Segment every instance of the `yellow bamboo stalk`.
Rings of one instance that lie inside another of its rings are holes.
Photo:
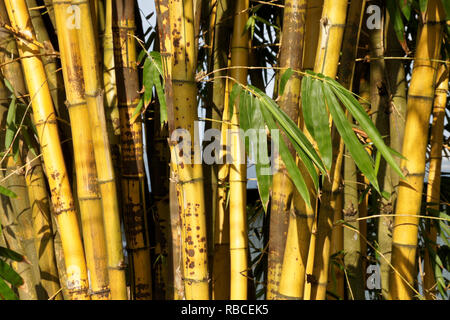
[[[53,231],[49,201],[42,164],[38,158],[29,150],[26,155],[26,159],[25,176],[32,213],[32,218],[34,235],[36,248],[38,253],[39,263],[39,268],[41,275],[41,284],[47,293],[48,297],[54,296],[60,288],[60,281],[57,268],[54,249]],[[54,299],[61,300],[61,295],[57,295]]]
[[[221,143],[222,147],[219,157],[224,163],[219,165],[218,176],[216,215],[214,223],[214,243],[213,278],[212,291],[214,300],[228,300],[230,296],[230,256],[229,252],[230,246],[230,234],[228,196],[228,182],[230,167],[226,161],[228,152],[227,147],[227,133],[229,129],[229,112],[228,99],[230,92],[230,80],[225,81],[225,91],[223,115],[223,121],[221,125]]]
[[[338,221],[342,220],[343,198],[344,195],[343,192],[339,192],[336,197],[334,222],[331,239],[331,248],[330,255],[335,254],[335,262],[343,266],[342,255],[338,253],[344,249],[344,242],[343,229],[342,224],[337,224]],[[331,298],[331,300],[335,299],[340,300],[344,300],[344,272],[338,267],[334,265],[330,265],[329,273],[328,277],[329,279],[327,290],[335,294],[338,298]]]
[[[26,58],[21,60],[32,103],[34,118],[41,146],[47,175],[52,195],[52,201],[60,228],[67,272],[68,286],[73,299],[90,299],[87,293],[88,283],[86,265],[72,194],[64,161],[56,123],[55,113],[42,62],[36,55],[40,51],[37,45],[33,43],[17,40],[20,57]],[[35,40],[25,1],[21,0],[16,1],[8,0],[5,3],[13,28],[28,35]]]
[[[392,265],[399,273],[391,271],[389,282],[389,299],[411,299],[411,288],[414,284],[415,274],[416,249],[418,238],[418,218],[408,215],[420,215],[421,202],[423,186],[429,120],[434,96],[434,87],[438,63],[429,59],[438,59],[442,40],[443,26],[441,22],[445,20],[444,13],[441,2],[436,0],[429,0],[424,18],[424,23],[418,31],[416,52],[413,71],[408,96],[407,113],[402,153],[407,159],[401,161],[401,167],[407,180],[400,182],[399,191],[393,229],[392,244]],[[404,276],[406,283],[400,276]]]
[[[209,102],[206,117],[213,120],[206,123],[207,128],[221,130],[221,143],[222,147],[219,159],[225,160],[226,156],[226,142],[229,118],[228,99],[230,87],[228,80],[224,77],[228,74],[225,68],[230,65],[229,55],[230,51],[230,41],[232,30],[233,1],[227,0],[210,0],[209,7],[211,11],[208,39],[210,44],[209,59],[209,71],[215,70],[214,74],[216,78],[209,85],[208,97]],[[223,164],[207,166],[208,174],[205,178],[205,188],[213,190],[211,199],[205,198],[206,204],[211,206],[211,213],[213,225],[212,239],[213,249],[212,270],[212,298],[218,300],[228,300],[230,292],[229,216],[228,205],[227,207],[229,165],[223,160]]]
[[[114,49],[112,23],[113,15],[112,0],[106,0],[105,27],[103,38],[103,77],[105,100],[105,106],[107,123],[109,138],[111,145],[111,150],[114,164],[118,163],[120,155],[119,152],[120,130],[120,124],[118,104],[117,97],[116,78],[114,56]]]
[[[116,16],[113,27],[115,31],[114,38],[115,59],[117,80],[117,89],[120,118],[121,139],[122,183],[124,214],[128,247],[133,273],[132,287],[133,297],[137,299],[151,299],[152,293],[151,266],[147,216],[145,197],[145,177],[143,156],[142,124],[140,119],[132,120],[135,109],[139,101],[139,85],[137,69],[137,59],[134,32],[135,28],[134,15],[134,1],[126,4],[122,1],[115,1]],[[117,231],[121,226],[117,223]],[[112,183],[110,187],[116,187]],[[85,6],[87,12],[88,7]]]
[[[41,159],[30,151],[25,150],[22,154],[22,158],[27,165],[25,169],[25,175],[32,214],[34,237],[36,241],[36,247],[39,251],[39,268],[41,275],[41,283],[50,298],[58,291],[60,286],[53,247],[52,230],[52,223],[50,217],[48,193],[46,187],[42,168]],[[4,76],[12,85],[15,94],[21,102],[28,103],[24,96],[27,92],[20,62],[13,60],[19,56],[14,38],[9,32],[0,33],[1,45],[4,49],[0,54],[1,69]],[[0,0],[0,14],[2,22],[9,24],[9,20],[7,14],[4,2]],[[59,299],[62,296],[58,295],[55,299]],[[34,159],[33,163],[30,159]]]
[[[407,103],[406,91],[407,87],[407,83],[403,61],[399,60],[386,60],[386,70],[389,70],[386,76],[388,92],[390,96],[389,106],[390,110],[389,128],[390,132],[390,147],[398,151],[402,149]],[[388,298],[389,285],[388,284],[391,268],[389,264],[391,259],[392,241],[392,231],[394,207],[398,193],[399,177],[391,167],[386,173],[384,190],[392,194],[388,202],[384,204],[384,213],[391,215],[380,218],[378,222],[378,237],[379,249],[386,259],[380,258],[379,261],[380,265],[382,293],[384,299]],[[398,40],[394,28],[394,22],[390,18],[388,13],[386,13],[386,38],[385,43],[386,51],[385,55],[389,57],[395,57],[402,56],[404,53],[402,46]],[[398,165],[400,165],[400,158],[396,158]]]
[[[172,266],[171,281],[173,284],[173,291],[169,298],[175,300],[184,300],[185,296],[185,290],[183,280],[184,273],[182,251],[182,238],[181,213],[181,209],[178,204],[181,201],[177,198],[181,194],[179,188],[174,180],[177,178],[176,170],[175,168],[171,170],[171,174],[172,174],[169,188],[170,198],[170,211],[171,233],[172,238],[171,245],[171,250],[170,261]]]
[[[335,198],[340,182],[340,165],[342,160],[338,161],[333,161],[331,172],[331,181],[326,179],[324,183],[320,210],[317,225],[317,236],[313,261],[308,260],[307,264],[312,264],[314,267],[313,273],[310,277],[311,280],[306,282],[305,287],[305,291],[311,292],[311,298],[318,300],[325,300],[328,275],[331,236]],[[336,78],[347,12],[347,0],[325,0],[322,15],[320,26],[321,30],[320,32],[314,67],[314,71],[323,74],[332,78]],[[333,159],[338,158],[339,153],[336,142],[339,141],[336,137],[336,133],[333,133],[333,154]]]
[[[305,28],[305,35],[304,39],[305,45],[304,44],[305,50],[303,50],[303,60],[302,65],[304,70],[313,70],[314,68],[316,54],[317,50],[317,46],[320,33],[320,22],[324,0],[307,0],[307,6]]]
[[[105,101],[108,120],[112,123],[109,123],[112,127],[115,136],[120,136],[120,127],[119,112],[117,102],[116,73],[115,72],[114,51],[113,36],[112,23],[113,15],[112,0],[106,0],[105,29],[103,37],[103,79],[105,94]]]
[[[47,79],[55,108],[58,113],[59,117],[67,121],[68,121],[68,114],[63,104],[64,95],[64,91],[62,87],[62,80],[61,75],[57,70],[58,68],[56,55],[50,55],[55,51],[50,40],[49,34],[44,23],[40,10],[33,9],[35,10],[29,10],[29,13],[33,27],[35,31],[37,40],[45,46],[41,50],[42,55],[43,53],[42,59],[46,73]],[[70,129],[67,125],[67,122],[60,121],[60,126],[64,127],[64,133],[70,138]],[[38,7],[36,0],[26,0],[26,4],[29,9]]]
[[[67,16],[66,12],[70,4],[60,2],[57,0],[53,1],[62,66],[67,98],[66,104],[69,110],[74,150],[78,200],[81,212],[83,235],[87,264],[90,275],[90,293],[92,299],[111,299],[109,284],[106,245],[102,211],[102,204],[97,177],[97,170],[95,164],[94,150],[88,112],[83,88],[83,75],[77,33],[76,29],[66,27]]]
[[[10,152],[2,159],[0,175],[2,182],[2,186],[7,188],[16,193],[17,198],[11,198],[4,195],[0,195],[0,219],[1,231],[9,248],[23,255],[32,262],[36,262],[36,250],[32,239],[28,240],[28,236],[26,228],[31,220],[30,213],[29,200],[26,191],[24,187],[25,183],[23,175],[23,170],[18,170],[20,166],[14,161],[12,153]],[[39,279],[34,271],[34,267],[31,263],[21,262],[13,262],[11,264],[15,271],[20,274],[23,280],[23,285],[17,288],[19,298],[23,300],[34,300],[38,299],[38,294],[36,291]],[[5,124],[8,111],[8,107],[10,103],[9,92],[3,83],[4,79],[0,77],[0,123]],[[6,126],[3,126],[0,132],[0,143],[4,146],[5,140]],[[30,248],[34,253],[34,257],[30,255]],[[30,245],[33,245],[32,249]]]
[[[115,300],[127,300],[122,239],[120,225],[120,216],[114,169],[107,132],[103,95],[100,81],[101,77],[100,69],[98,63],[98,52],[96,30],[95,32],[89,2],[76,0],[71,3],[78,7],[80,15],[79,28],[75,28],[78,34],[80,41],[78,41],[82,68],[84,76],[84,83],[85,97],[89,114],[89,119],[94,148],[95,159],[98,181],[102,202],[108,264],[108,268],[111,290],[111,298]]]
[[[230,187],[229,198],[230,222],[230,267],[231,271],[230,284],[230,299],[234,300],[238,299],[243,300],[247,299],[248,250],[247,227],[246,202],[246,168],[245,153],[239,132],[239,114],[238,105],[234,106],[231,121],[232,126],[230,136],[232,164],[230,164],[229,183]],[[244,31],[245,26],[248,19],[249,0],[239,0],[236,4],[231,50],[231,65],[230,76],[242,84],[246,84],[247,74],[247,68],[235,68],[241,66],[246,67],[248,63],[248,33]]]
[[[183,151],[175,147],[176,141],[170,141],[172,151],[171,164],[175,170],[182,227],[182,254],[184,270],[184,278],[185,296],[186,300],[197,299],[209,299],[208,252],[207,248],[206,216],[204,200],[203,172],[202,165],[194,156],[187,156],[191,164],[185,161],[186,157],[183,157]],[[180,128],[188,131],[192,140],[194,137],[194,122],[197,118],[197,92],[195,78],[196,58],[194,28],[194,9],[192,0],[174,0],[170,5],[170,22],[172,38],[172,47],[173,51],[172,62],[173,108],[169,113],[169,130],[172,135],[174,128]],[[188,150],[192,150],[192,146],[188,144]]]
[[[171,288],[165,292],[168,299],[179,300],[183,300],[185,296],[184,284],[182,280],[184,271],[182,253],[182,236],[181,221],[182,207],[178,204],[183,202],[178,198],[181,194],[179,184],[176,183],[177,176],[177,165],[171,160],[170,171],[169,193],[170,209],[170,229],[171,237],[169,245],[169,264],[171,268],[169,275],[169,284]],[[155,5],[157,11],[158,27],[160,42],[160,49],[164,73],[165,96],[166,100],[168,115],[168,122],[169,132],[173,131],[175,123],[173,101],[172,76],[172,61],[173,59],[171,29],[169,7],[169,0],[156,0]],[[168,146],[171,153],[171,159],[175,158],[174,147]]]
[[[445,111],[447,100],[447,96],[449,84],[449,72],[445,65],[441,65],[438,74],[436,82],[437,86],[435,92],[433,111],[433,120],[430,141],[431,146],[428,182],[427,191],[427,204],[429,209],[439,210],[442,154],[443,133],[444,129]],[[434,299],[437,290],[435,286],[436,282],[433,269],[429,250],[426,250],[424,260],[424,287],[425,297],[427,300]],[[430,241],[430,245],[436,253],[437,229],[432,220],[427,231],[427,237]]]
[[[282,231],[278,236],[282,246],[285,242],[285,248],[282,247],[279,253],[281,262],[279,280],[279,288],[275,280],[274,286],[280,299],[299,299],[303,297],[306,263],[310,231],[307,222],[308,216],[314,213],[309,211],[304,202],[299,199],[299,203],[294,200],[298,195],[282,161],[278,157],[279,170],[274,176],[274,182],[272,194],[271,221],[272,225],[272,215],[281,222],[288,216],[289,220],[288,230],[275,230]],[[300,71],[303,54],[303,41],[305,29],[305,17],[307,2],[303,0],[285,1],[282,36],[280,51],[280,67],[285,68],[290,68]],[[281,97],[280,106],[294,121],[302,123],[299,119],[300,85],[300,77],[295,75],[287,82],[284,93]],[[303,176],[308,176],[307,172],[302,167]],[[292,154],[296,154],[290,145]],[[302,237],[308,241],[301,241]],[[275,181],[281,183],[277,185]],[[269,241],[269,249],[271,244]]]

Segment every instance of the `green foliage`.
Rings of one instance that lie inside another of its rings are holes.
[[[343,105],[355,119],[390,166],[403,178],[404,177],[394,158],[397,153],[385,145],[383,139],[365,111],[354,96],[337,82],[330,78],[309,71],[302,81],[302,107],[305,124],[318,146],[320,156],[316,151],[308,139],[293,120],[281,110],[276,102],[259,89],[251,85],[247,87],[237,84],[233,85],[229,101],[231,114],[237,98],[239,96],[240,124],[243,130],[268,128],[272,138],[274,130],[281,129],[295,149],[317,189],[318,187],[318,177],[316,168],[327,178],[332,160],[332,150],[329,117],[331,115],[333,122],[356,164],[377,192],[381,193],[377,178],[377,166],[353,131],[353,125],[347,118],[342,107]],[[279,153],[294,184],[306,203],[310,205],[310,195],[305,180],[289,150],[283,138],[272,143],[278,143]],[[271,178],[261,173],[261,169],[268,168],[268,164],[259,161],[269,156],[257,153],[267,149],[267,139],[258,137],[256,144],[265,146],[266,148],[254,148],[257,182],[263,206],[267,210],[271,182]],[[285,73],[283,83],[287,82],[290,75]],[[250,152],[250,145],[246,143],[246,152]]]
[[[23,262],[25,257],[9,249],[0,246],[0,300],[17,300],[18,298],[13,289],[19,287],[24,284],[22,277],[11,267],[7,261],[10,260],[17,262]]]
[[[148,53],[144,63],[143,72],[143,79],[144,93],[141,98],[133,114],[132,118],[136,119],[139,114],[148,107],[152,100],[153,94],[153,87],[155,87],[156,92],[158,96],[160,108],[160,122],[162,127],[167,121],[167,107],[164,93],[163,72],[162,62],[160,52],[153,51]]]

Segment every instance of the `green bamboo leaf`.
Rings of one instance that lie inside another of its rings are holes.
[[[229,98],[229,119],[231,119],[233,114],[235,101],[237,97],[240,93],[242,89],[240,85],[238,84],[234,84],[231,92]]]
[[[313,161],[325,176],[328,174],[324,166],[320,157],[319,157],[307,138],[303,133],[287,115],[279,109],[277,105],[269,97],[263,97],[263,100],[267,102],[266,106],[270,106],[269,110],[276,119],[280,127],[287,136],[296,150],[297,154],[301,159],[313,180],[316,189],[318,185],[318,177]]]
[[[167,106],[164,93],[163,86],[161,82],[161,78],[157,68],[153,69],[154,84],[159,101],[160,111],[160,123],[161,125],[165,124],[168,120],[167,110]]]
[[[279,152],[282,159],[290,176],[300,195],[301,195],[308,207],[311,207],[310,201],[310,197],[308,189],[304,180],[290,152],[283,139],[279,139]],[[270,130],[278,130],[277,126],[272,115],[266,108],[261,108],[262,113],[266,124]]]
[[[250,85],[249,87],[255,94],[261,102],[273,116],[274,118],[293,143],[297,143],[301,148],[314,163],[317,167],[323,174],[327,175],[328,173],[323,162],[321,158],[317,153],[312,145],[302,131],[300,130],[295,122],[281,110],[277,104],[263,92],[259,89],[255,87]]]
[[[18,262],[24,261],[24,256],[14,251],[4,247],[0,247],[0,257],[1,257],[12,260]]]
[[[442,2],[444,9],[446,13],[446,20],[449,21],[450,19],[450,1],[446,0],[442,0]]]
[[[154,80],[154,75],[153,71],[155,68],[155,64],[154,64],[152,59],[148,57],[145,61],[143,71],[143,76],[144,96],[143,94],[144,99],[144,103],[145,107],[149,105],[152,99]],[[138,112],[134,111],[133,118]]]
[[[399,41],[403,49],[407,54],[409,51],[406,41],[405,34],[405,27],[402,16],[402,13],[398,6],[396,5],[395,1],[387,1],[386,3],[393,26],[394,30]]]
[[[270,189],[272,182],[272,176],[271,172],[270,163],[262,163],[261,159],[264,157],[264,159],[268,159],[268,150],[267,137],[259,135],[260,130],[265,130],[265,123],[261,108],[260,102],[256,99],[251,96],[254,106],[252,116],[252,127],[257,128],[257,139],[256,154],[255,158],[256,162],[255,165],[258,188],[262,204],[265,212],[267,212],[270,195]],[[265,154],[259,154],[260,151]]]
[[[354,118],[358,122],[360,126],[366,133],[386,161],[397,173],[402,179],[406,179],[405,178],[397,162],[391,152],[384,142],[379,132],[362,107],[351,93],[350,93],[336,82],[328,78],[328,80],[331,80],[333,85],[330,87],[333,91],[339,98]]]
[[[242,130],[246,132],[250,129],[256,129],[251,121],[252,109],[253,105],[252,104],[252,96],[245,91],[241,90],[239,97],[239,125]],[[251,152],[249,148],[250,145],[248,140],[244,139],[245,150],[247,154],[250,154]]]
[[[425,13],[427,10],[428,0],[419,0],[420,9],[421,13]]]
[[[265,134],[264,138],[259,136],[260,130],[265,130],[265,123],[260,108],[259,101],[246,91],[242,90],[240,93],[239,102],[239,114],[240,128],[246,132],[249,130],[255,130],[256,134],[256,141],[252,141],[252,150],[250,150],[250,142],[246,138],[244,142],[247,155],[253,155],[255,162],[256,176],[258,185],[258,189],[263,207],[266,212],[270,196],[269,190],[271,185],[271,175],[262,174],[263,170],[270,170],[270,165],[262,162],[259,160],[268,158],[267,138]],[[261,150],[263,154],[259,154]]]
[[[411,16],[411,0],[398,0],[399,8],[400,6],[401,11],[405,17],[407,21],[409,21]]]
[[[158,71],[158,72],[163,78],[164,73],[163,72],[162,60],[160,52],[155,51],[151,51],[153,52],[150,52],[150,58],[151,58],[154,65]]]
[[[17,131],[16,123],[16,115],[17,107],[16,100],[15,96],[13,96],[9,106],[6,121],[5,145],[5,149],[9,149],[12,143],[13,143],[14,137]]]
[[[376,174],[373,167],[373,161],[367,153],[365,149],[360,143],[354,132],[337,99],[330,87],[330,86],[324,84],[323,89],[327,105],[337,129],[353,159],[354,159],[355,163],[361,171],[367,178],[376,190],[380,192]]]
[[[253,102],[250,95],[245,91],[241,91],[240,93],[239,102],[239,122],[240,128],[244,130],[245,131],[250,130],[248,129],[253,128],[251,124],[252,106],[252,102]]]
[[[15,92],[11,83],[5,78],[3,78],[4,80],[5,85],[10,92],[15,96]]]
[[[332,149],[331,134],[329,124],[329,118],[324,99],[322,87],[322,81],[320,80],[313,79],[311,85],[311,94],[312,98],[306,104],[302,104],[302,109],[308,109],[311,116],[312,125],[314,128],[314,133],[313,137],[317,144],[324,163],[328,170],[330,170],[332,162]]]
[[[258,21],[259,21],[264,24],[273,28],[276,30],[277,30],[281,29],[277,26],[271,23],[265,19],[262,18],[262,17],[255,15],[254,14],[254,18]]]
[[[33,155],[37,157],[38,155],[36,149],[34,147],[30,137],[27,130],[22,130],[22,133],[24,141],[27,147],[33,154]]]
[[[3,260],[0,259],[0,277],[8,282],[13,286],[17,287],[22,285],[24,282],[21,276],[7,263]]]
[[[164,93],[162,80],[163,74],[162,62],[160,53],[154,51],[147,54],[147,58],[144,63],[143,72],[143,84],[144,88],[143,101],[140,101],[133,113],[132,118],[133,119],[145,108],[151,103],[153,96],[153,87],[155,87],[157,96],[158,95],[160,110],[160,121],[161,125],[167,122],[167,106]]]
[[[0,300],[18,300],[18,298],[12,289],[8,286],[4,280],[0,277]]]
[[[294,72],[293,71],[291,68],[288,68],[283,74],[280,80],[279,93],[280,96],[282,96],[284,92],[285,88],[286,85],[288,81]]]
[[[305,125],[308,131],[313,138],[315,135],[314,130],[312,110],[313,103],[312,100],[312,78],[309,76],[307,76],[302,79],[301,86],[301,93],[302,111]],[[311,74],[310,71],[306,73]]]
[[[321,159],[317,154],[308,140],[303,133],[285,113],[281,111],[272,99],[263,96],[262,100],[266,102],[265,107],[269,106],[269,110],[276,119],[282,130],[287,136],[296,150],[297,153],[303,162],[313,180],[316,189],[318,185],[318,176],[312,161],[314,161],[324,175],[328,174],[323,164]]]
[[[249,17],[244,28],[243,33],[248,32],[248,30],[251,30],[250,38],[252,39],[254,34],[255,22],[255,15],[253,15]]]
[[[0,194],[2,194],[11,198],[17,198],[17,194],[16,194],[12,191],[0,185]]]
[[[144,104],[144,102],[143,98],[141,98],[138,103],[135,109],[131,118],[133,123],[137,118],[137,117],[141,112],[143,108]]]

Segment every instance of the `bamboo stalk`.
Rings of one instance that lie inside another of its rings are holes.
[[[449,72],[445,65],[441,65],[436,80],[436,86],[433,110],[433,121],[431,131],[430,143],[431,145],[429,171],[427,190],[427,207],[439,211],[440,195],[442,152],[445,112],[449,84]],[[437,290],[435,286],[436,282],[433,267],[434,263],[432,263],[429,250],[426,250],[424,260],[424,271],[425,275],[423,284],[426,300],[434,299]],[[427,236],[431,248],[436,252],[437,247],[436,243],[437,239],[437,229],[432,220],[427,229]]]
[[[53,11],[53,6],[52,1],[54,0],[43,0],[47,10],[47,14],[49,15],[50,21],[51,21],[54,28],[56,28],[55,18],[54,9]]]
[[[173,291],[170,297],[174,300],[184,300],[185,296],[185,290],[183,280],[184,269],[182,255],[182,236],[181,219],[180,221],[181,213],[180,208],[178,205],[178,201],[177,194],[179,194],[175,180],[175,170],[171,170],[172,175],[170,183],[170,210],[171,232],[171,253],[169,263],[170,261],[172,266],[171,283],[173,283]]]
[[[43,44],[45,46],[41,50],[42,55],[42,60],[45,70],[49,87],[54,105],[59,117],[64,120],[59,122],[60,127],[61,127],[66,139],[71,137],[70,127],[67,124],[69,120],[68,112],[63,103],[65,98],[65,95],[63,87],[63,80],[60,72],[58,72],[57,57],[58,56],[50,54],[55,52],[55,51],[50,40],[50,37],[41,14],[40,10],[29,10],[29,13],[34,30],[36,34],[37,41]],[[27,8],[36,8],[37,4],[36,0],[26,0]],[[72,155],[69,151],[67,158],[72,159]],[[70,147],[65,149],[71,150]]]
[[[406,88],[407,86],[404,66],[402,61],[386,60],[387,86],[389,97],[389,111],[390,147],[398,151],[402,149],[407,105],[406,96]],[[380,259],[380,265],[382,294],[384,299],[388,299],[389,283],[389,275],[391,268],[388,263],[391,259],[392,241],[392,233],[393,217],[381,217],[378,222],[378,237],[379,249],[386,259]],[[398,194],[399,176],[391,169],[386,172],[386,183],[383,187],[391,196],[390,201],[383,204],[383,214],[393,214]],[[405,53],[398,40],[393,27],[393,23],[388,14],[386,24],[387,28],[386,33],[386,56],[401,56]],[[399,165],[400,165],[400,159],[396,158]]]
[[[207,109],[206,117],[216,121],[207,121],[204,129],[211,129],[221,130],[222,136],[222,149],[226,146],[226,132],[228,125],[220,121],[230,121],[226,110],[228,102],[229,88],[228,81],[224,78],[227,74],[226,68],[229,64],[230,41],[232,32],[232,17],[234,2],[229,0],[210,0],[209,6],[210,14],[209,39],[210,47],[208,68],[210,72],[217,70],[214,74],[215,80],[209,84],[208,93],[210,103]],[[213,253],[212,261],[212,298],[219,300],[228,300],[230,284],[229,245],[229,215],[226,204],[229,167],[227,163],[216,165],[205,165],[206,172],[205,179],[205,190],[212,190],[212,197],[205,197],[206,210],[211,212],[213,231],[210,234]],[[227,156],[221,152],[218,158],[223,160]]]
[[[183,150],[179,150],[180,145],[171,138],[169,142],[172,152],[171,162],[177,184],[178,198],[181,213],[182,257],[183,261],[185,298],[189,300],[194,299],[210,299],[209,286],[206,217],[204,198],[204,191],[202,165],[195,156],[183,156]],[[194,21],[194,15],[193,0],[183,1],[177,0],[170,4],[170,28],[172,36],[173,59],[171,64],[173,93],[173,103],[172,110],[168,110],[169,118],[169,131],[171,135],[176,127],[187,131],[190,137],[194,137],[194,133],[197,129],[194,122],[197,118],[197,92],[195,78],[196,54],[195,50]],[[191,146],[190,142],[185,142],[189,151],[196,148]]]
[[[57,272],[53,247],[52,228],[48,200],[48,194],[45,182],[41,160],[30,150],[25,150],[21,157],[26,163],[25,174],[28,192],[32,212],[34,235],[36,242],[36,247],[39,253],[39,268],[41,275],[41,283],[50,298],[59,290],[60,285]],[[0,53],[0,60],[2,64],[2,72],[5,77],[11,84],[14,90],[15,95],[22,103],[28,103],[24,96],[27,92],[20,62],[13,60],[19,56],[15,40],[9,32],[7,33],[1,33],[2,46],[5,50]],[[9,20],[4,3],[0,0],[0,13],[2,22],[9,24]],[[59,295],[54,299],[60,299]]]
[[[84,98],[83,81],[80,52],[78,46],[77,30],[66,27],[65,23],[68,18],[66,14],[69,4],[56,1],[53,2],[55,14],[63,73],[67,97],[67,102],[72,130],[72,138],[74,150],[77,184],[77,193],[82,221],[83,237],[86,255],[87,265],[90,275],[90,294],[92,299],[103,300],[111,298],[107,266],[107,254],[102,209],[102,201],[97,180],[97,170],[95,164],[94,150],[87,106]]]
[[[27,58],[21,60],[27,84],[31,97],[35,123],[36,125],[44,159],[44,163],[52,195],[52,200],[60,229],[66,263],[69,286],[73,299],[88,299],[87,291],[88,283],[84,254],[72,195],[68,177],[62,153],[53,105],[42,61],[36,55],[40,50],[34,43],[18,40],[19,56]],[[13,1],[7,0],[5,3],[13,28],[30,35],[32,39],[36,40],[26,6],[25,0]]]
[[[140,119],[133,122],[132,117],[139,100],[139,87],[136,58],[137,60],[134,33],[135,28],[134,17],[134,3],[126,6],[124,2],[117,0],[113,6],[113,11],[116,17],[113,22],[114,41],[118,102],[120,117],[121,141],[122,184],[125,228],[127,239],[127,243],[132,269],[132,287],[133,297],[140,300],[151,299],[152,295],[151,288],[152,288],[150,250],[147,216],[145,198],[145,177],[143,155],[142,125]]]
[[[230,92],[230,81],[227,80],[225,84],[225,92],[223,114],[221,129],[221,143],[222,147],[219,157],[223,162],[219,167],[218,172],[218,180],[216,206],[216,214],[214,224],[214,245],[213,278],[213,299],[218,300],[227,300],[230,296],[230,278],[231,274],[230,265],[230,220],[229,222],[230,215],[228,202],[229,186],[228,180],[229,178],[230,167],[226,160],[229,154],[228,143],[228,137],[227,133],[229,129],[229,113],[228,99]],[[228,60],[228,65],[230,65],[231,60]]]
[[[40,159],[36,157],[32,151],[28,150],[26,153],[26,159],[25,176],[30,203],[32,211],[32,218],[34,234],[36,248],[38,253],[39,264],[39,268],[41,275],[41,284],[47,293],[48,297],[54,296],[60,288],[60,278],[59,280],[54,250],[53,229],[49,204],[49,199],[45,181],[44,173]],[[61,295],[57,295],[54,299],[61,300]]]
[[[342,162],[337,160],[339,153],[337,146],[339,141],[334,131],[333,136],[333,162],[331,170],[331,181],[326,179],[324,183],[322,195],[321,204],[317,225],[317,236],[313,261],[308,259],[308,264],[312,264],[314,268],[311,280],[306,282],[305,289],[310,292],[313,299],[321,300],[325,299],[329,264],[330,245],[332,221],[332,213],[334,212],[335,196],[340,183],[340,163]],[[347,10],[347,1],[341,0],[333,1],[325,0],[321,20],[321,32],[319,38],[314,68],[315,72],[322,73],[334,79],[337,72],[340,51],[343,36]]]
[[[1,184],[17,194],[16,200],[1,194],[0,223],[3,230],[1,231],[4,236],[9,248],[23,255],[34,262],[36,262],[36,250],[34,246],[34,240],[29,238],[28,230],[25,229],[31,220],[28,196],[26,190],[23,172],[19,171],[15,173],[18,168],[13,158],[12,154],[6,156],[1,166],[1,172],[0,176],[2,180],[7,179]],[[24,282],[22,286],[18,289],[20,299],[25,300],[35,300],[39,297],[36,289],[39,279],[33,269],[33,265],[25,262],[12,263],[12,267],[20,274]],[[5,128],[0,131],[0,144],[5,145],[6,120],[9,103],[9,93],[3,83],[3,79],[0,78],[0,123],[2,128]],[[30,249],[34,250],[34,257],[33,252]]]
[[[182,255],[182,251],[181,210],[178,197],[180,194],[176,181],[177,177],[176,171],[177,167],[171,160],[170,170],[169,193],[170,221],[169,258],[168,262],[171,267],[168,278],[168,285],[171,287],[166,291],[168,299],[183,300],[185,296],[184,284],[182,279],[184,271]],[[160,48],[164,73],[165,96],[167,105],[169,133],[173,131],[174,121],[174,116],[172,80],[172,61],[173,57],[172,48],[171,29],[169,7],[169,0],[155,1],[157,13]],[[173,153],[175,148],[169,147],[169,152]]]
[[[232,127],[230,137],[232,162],[230,165],[229,182],[230,188],[229,194],[230,226],[230,299],[234,300],[238,299],[243,300],[247,299],[247,283],[248,263],[247,259],[248,251],[247,227],[246,204],[246,169],[245,153],[239,132],[239,112],[237,103],[233,109],[231,120]],[[244,29],[248,18],[249,0],[239,0],[236,4],[231,50],[231,67],[248,66],[248,34]],[[232,68],[230,72],[231,77],[237,80],[239,83],[246,84],[247,74],[247,68]]]
[[[112,159],[115,169],[116,176],[119,176],[120,140],[120,124],[119,111],[117,97],[116,76],[115,69],[113,36],[112,23],[113,15],[112,0],[106,0],[105,27],[103,38],[103,77],[105,101],[105,105],[106,117],[108,136],[111,147],[111,153]]]
[[[343,256],[342,252],[344,249],[344,237],[343,233],[344,229],[341,224],[338,224],[338,221],[342,220],[343,216],[343,200],[344,196],[343,192],[339,192],[336,197],[335,212],[333,224],[334,224],[332,232],[331,241],[331,247],[330,256],[334,256],[335,261],[334,262],[342,267],[345,267],[343,260]],[[328,283],[327,291],[335,294],[336,298],[332,297],[331,300],[335,299],[338,300],[343,300],[345,296],[345,284],[344,273],[342,269],[334,264],[330,264],[328,279],[332,279]]]
[[[399,273],[391,271],[389,282],[389,298],[394,300],[401,299],[412,299],[410,285],[414,285],[415,271],[415,257],[418,238],[418,218],[409,216],[420,214],[425,164],[425,156],[427,144],[427,136],[429,121],[434,95],[434,87],[437,69],[437,62],[429,59],[438,59],[442,38],[443,25],[439,22],[445,20],[441,2],[434,0],[429,0],[424,18],[424,24],[418,30],[416,54],[408,96],[407,115],[406,120],[402,154],[407,156],[407,160],[402,160],[400,165],[407,179],[400,182],[392,240],[392,265]],[[405,277],[406,283],[400,276]]]
[[[324,0],[307,0],[306,20],[304,41],[305,43],[303,53],[303,59],[302,63],[303,69],[308,70],[313,70],[314,66],[318,43],[320,32],[320,22]]]
[[[271,283],[270,280],[274,281],[273,288],[280,299],[302,299],[305,279],[304,273],[306,264],[308,245],[308,241],[300,241],[301,237],[309,240],[309,231],[307,221],[308,212],[307,207],[301,200],[297,204],[294,198],[298,197],[296,190],[281,159],[277,158],[279,171],[274,176],[272,194],[271,219],[270,223],[278,221],[278,228],[271,228],[274,232],[274,243],[269,236],[269,260],[270,258],[270,251],[274,250],[273,258],[278,258],[278,269],[275,261],[275,270],[279,270],[280,274],[272,278],[268,277],[268,287]],[[280,54],[280,68],[291,68],[295,70],[302,70],[303,42],[305,28],[306,10],[307,2],[303,0],[285,1]],[[285,92],[281,97],[280,108],[288,114],[294,122],[299,122],[299,111],[301,80],[297,73],[287,81]],[[291,154],[296,155],[291,145],[289,144]],[[287,231],[283,225],[289,219]],[[308,175],[304,169],[304,178]],[[270,276],[270,259],[269,261],[269,274]]]
[[[101,84],[101,74],[98,62],[99,58],[97,40],[97,34],[92,17],[91,8],[88,2],[75,0],[71,3],[79,8],[80,18],[79,28],[75,28],[79,38],[84,40],[78,42],[82,69],[84,76],[84,88],[89,116],[89,120],[93,142],[96,168],[103,209],[103,220],[106,238],[107,264],[112,299],[123,300],[127,299],[122,241],[118,198],[116,187],[114,168],[107,131],[103,95]]]
[[[351,90],[353,86],[353,79],[355,71],[355,60],[357,56],[359,38],[365,6],[365,1],[356,0],[351,2],[349,9],[346,27],[344,31],[343,52],[339,74],[340,81],[347,89]],[[343,228],[343,247],[345,254],[343,260],[345,267],[348,271],[348,282],[353,298],[359,300],[364,300],[364,278],[361,245],[361,240],[358,233],[348,228]],[[357,177],[357,168],[347,148],[344,148],[344,170],[343,209],[342,214],[345,221],[359,216],[359,201]],[[354,222],[350,221],[349,224],[359,231],[359,222]],[[353,123],[353,117],[347,113],[347,119]]]

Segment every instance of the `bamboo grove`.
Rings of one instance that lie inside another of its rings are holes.
[[[449,78],[450,64],[450,2],[446,0],[154,0],[0,0],[0,300],[237,300],[258,299],[281,300],[445,300],[449,298],[450,246]]]

